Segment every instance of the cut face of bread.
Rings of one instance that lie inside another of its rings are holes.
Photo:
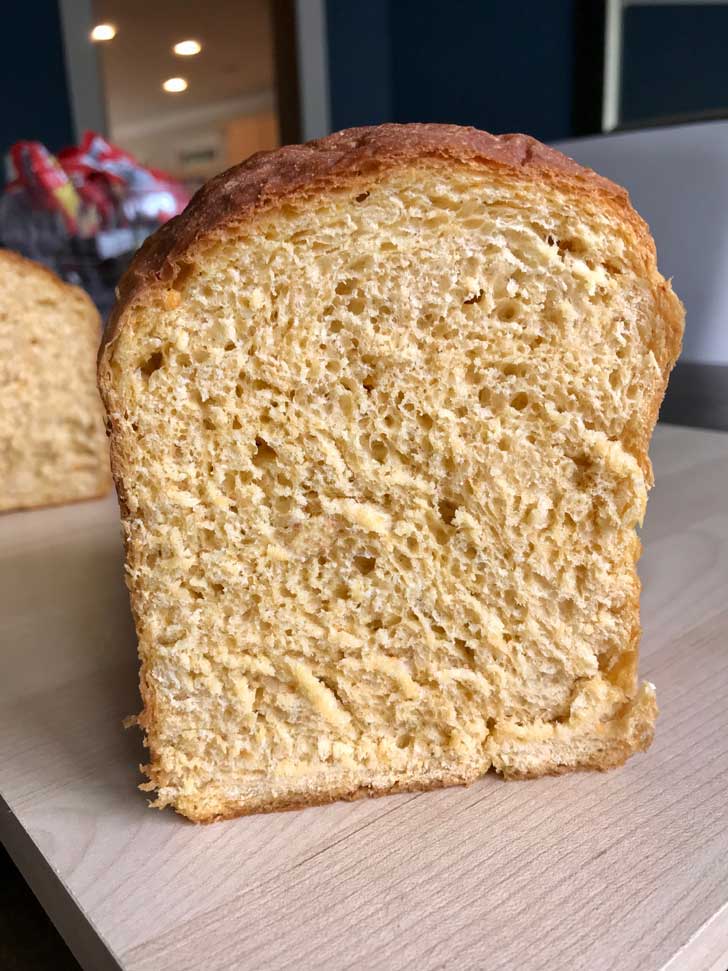
[[[63,503],[100,496],[112,487],[102,408],[95,380],[95,361],[101,334],[101,322],[92,301],[78,288],[64,283],[49,270],[14,253],[0,249],[0,511]]]
[[[683,308],[657,270],[651,238],[620,189],[522,135],[499,138],[447,126],[384,126],[256,158],[207,186],[184,215],[147,246],[128,277],[100,368],[127,542],[129,583],[139,638],[144,726],[152,755],[148,771],[158,802],[199,820],[399,790],[469,782],[493,767],[510,778],[616,765],[651,741],[656,710],[653,687],[636,682],[639,623],[638,538],[651,472],[646,450],[669,371],[679,350]]]

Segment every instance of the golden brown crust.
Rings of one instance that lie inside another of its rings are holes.
[[[665,393],[670,372],[680,353],[685,309],[657,269],[655,247],[647,225],[633,209],[626,190],[561,153],[524,134],[493,135],[470,127],[434,124],[386,125],[347,129],[313,142],[258,153],[209,181],[195,195],[183,213],[168,222],[144,243],[118,286],[116,301],[99,350],[99,387],[105,402],[107,379],[102,365],[122,326],[127,310],[157,287],[168,287],[196,249],[228,225],[242,226],[277,205],[338,188],[346,187],[388,170],[427,160],[491,168],[535,182],[548,181],[585,199],[594,198],[611,211],[615,218],[631,228],[637,245],[637,258],[652,287],[663,325],[655,328],[652,350],[662,372],[662,381],[656,386],[652,406],[639,427],[633,430],[630,446],[651,485],[651,468],[647,454],[650,438]]]
[[[0,260],[43,278],[45,283],[50,283],[66,296],[73,294],[74,298],[85,304],[94,325],[94,330],[100,337],[100,318],[96,308],[88,294],[80,287],[62,280],[53,270],[12,250],[0,249]]]
[[[241,808],[237,806],[227,811],[196,815],[188,811],[176,810],[196,824],[208,824],[265,812],[286,812],[326,805],[336,801],[351,802],[366,798],[371,798],[415,792],[424,792],[454,786],[469,787],[478,778],[467,778],[454,774],[426,782],[422,780],[409,782],[399,781],[386,788],[363,786],[347,787],[328,791],[324,794],[311,796],[285,797],[268,801],[264,805],[256,804],[250,807]]]
[[[576,764],[560,764],[553,762],[547,764],[534,771],[509,771],[503,774],[505,781],[526,781],[549,776],[558,776],[575,772],[590,771],[598,771],[605,772],[622,766],[637,750],[624,741],[612,743],[612,747],[608,750]]]
[[[469,127],[433,124],[385,125],[344,130],[317,141],[257,154],[209,181],[197,192],[184,212],[170,221],[145,242],[120,283],[117,302],[109,320],[99,352],[99,387],[105,401],[107,382],[102,363],[122,326],[127,310],[157,287],[168,287],[196,249],[229,224],[240,226],[279,204],[356,183],[394,168],[426,160],[493,168],[535,182],[549,181],[586,199],[595,198],[633,231],[637,246],[638,259],[652,287],[663,325],[655,328],[653,352],[663,375],[655,390],[652,406],[639,427],[633,430],[630,446],[651,485],[652,477],[647,451],[672,368],[680,353],[685,309],[657,269],[655,247],[647,225],[631,206],[627,190],[525,134],[494,135]]]
[[[620,767],[632,756],[649,748],[654,738],[654,726],[650,726],[634,739],[611,739],[608,747],[593,752],[576,763],[563,764],[555,761],[545,762],[535,771],[513,770],[503,772],[503,776],[506,781],[522,781],[549,776],[557,776],[573,772],[590,771],[599,771],[603,772]]]
[[[120,284],[117,304],[106,331],[105,344],[115,340],[125,310],[148,286],[172,280],[179,265],[193,248],[228,223],[242,224],[282,201],[344,186],[358,179],[407,164],[428,159],[490,167],[518,173],[525,179],[548,179],[589,195],[598,194],[635,228],[654,258],[654,247],[647,228],[631,207],[624,189],[525,134],[494,135],[468,127],[433,124],[385,125],[344,130],[317,141],[257,154],[206,183],[196,194],[186,209],[146,241]]]
[[[523,781],[548,776],[556,776],[578,771],[607,771],[620,767],[633,755],[647,750],[653,741],[655,719],[658,713],[653,688],[643,685],[635,704],[629,703],[612,724],[596,727],[592,736],[576,762],[572,760],[564,762],[559,760],[558,746],[547,745],[548,754],[534,770],[509,766],[493,767],[507,781]],[[412,792],[423,792],[451,786],[468,786],[482,777],[483,771],[463,769],[462,773],[446,772],[436,778],[403,779],[386,786],[371,785],[335,786],[321,793],[283,796],[252,802],[244,806],[234,802],[229,808],[207,812],[196,807],[196,800],[183,799],[175,804],[175,810],[195,823],[208,824],[263,812],[294,811],[339,801],[354,801],[359,799]],[[618,724],[622,729],[621,735],[609,730]],[[604,733],[605,738],[599,739],[600,732]],[[149,783],[139,788],[147,788]]]
[[[265,803],[243,808],[239,806],[225,811],[199,815],[177,808],[178,812],[196,824],[209,824],[266,812],[286,812],[326,805],[336,801],[355,801],[365,798],[374,798],[411,792],[425,792],[447,787],[460,786],[467,788],[478,779],[454,775],[450,775],[431,781],[400,781],[387,788],[360,786],[329,791],[321,795],[290,798],[273,799]],[[557,776],[578,771],[599,771],[604,772],[620,767],[637,751],[644,751],[652,741],[651,735],[638,749],[623,740],[612,744],[609,749],[594,754],[580,763],[566,765],[553,762],[541,767],[536,771],[510,771],[502,773],[505,781],[526,781],[548,776]]]

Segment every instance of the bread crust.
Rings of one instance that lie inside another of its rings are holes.
[[[327,805],[337,801],[352,802],[367,798],[373,798],[410,793],[421,793],[458,786],[468,788],[484,776],[481,774],[472,779],[453,774],[431,781],[420,780],[400,781],[386,788],[363,786],[328,790],[326,794],[288,799],[273,799],[264,803],[243,807],[239,805],[234,808],[222,806],[217,811],[196,813],[187,809],[178,811],[194,824],[206,825],[261,813],[290,812]],[[622,766],[635,751],[626,744],[608,753],[605,758],[572,766],[549,764],[542,770],[535,772],[514,772],[503,776],[504,781],[527,781],[548,776],[556,776],[578,771],[605,771]]]
[[[469,787],[483,774],[472,777],[454,773],[445,775],[433,780],[402,780],[386,787],[367,786],[363,785],[334,788],[323,794],[276,798],[268,801],[244,806],[237,805],[233,808],[223,806],[217,811],[195,813],[187,809],[183,815],[192,822],[205,825],[259,813],[299,811],[303,809],[326,805],[336,801],[354,802],[360,799],[402,794],[414,792],[419,793],[456,786]]]
[[[355,801],[359,799],[415,792],[419,793],[452,786],[468,787],[481,778],[483,773],[477,772],[444,773],[437,778],[400,780],[386,787],[358,785],[333,788],[321,794],[303,794],[293,797],[277,797],[263,802],[231,806],[221,803],[215,810],[203,811],[186,806],[182,814],[194,823],[209,824],[264,812],[288,812],[329,804],[334,801]],[[526,781],[548,776],[557,776],[577,771],[606,771],[620,767],[637,751],[646,751],[653,739],[652,723],[645,719],[634,740],[621,739],[612,741],[608,747],[592,753],[577,764],[560,764],[555,759],[547,760],[535,771],[517,769],[501,772],[506,781]],[[648,715],[657,714],[655,708]]]
[[[84,304],[89,313],[89,318],[93,323],[95,333],[98,320],[98,312],[90,297],[82,288],[74,284],[68,283],[60,278],[55,272],[45,265],[30,259],[12,250],[0,249],[0,261],[24,270],[42,278],[46,284],[50,283],[61,293],[65,295],[71,293]]]
[[[495,136],[470,128],[449,125],[419,124],[350,129],[311,143],[258,154],[212,180],[197,193],[183,214],[172,220],[145,243],[120,284],[117,300],[99,356],[99,387],[110,416],[112,412],[113,390],[110,365],[114,344],[137,305],[163,296],[183,268],[224,235],[227,227],[244,227],[278,206],[338,189],[356,190],[385,172],[422,163],[490,170],[502,177],[539,185],[546,182],[585,203],[603,209],[632,236],[632,256],[653,293],[660,320],[650,347],[659,366],[650,405],[630,448],[651,485],[651,470],[647,449],[671,369],[680,351],[684,312],[681,304],[657,269],[655,247],[646,224],[632,208],[626,190],[528,136],[519,134]],[[414,791],[471,781],[460,776],[449,781],[402,780],[389,789],[348,788],[290,801],[276,799],[253,808],[223,805],[202,814],[186,808],[179,811],[198,822],[208,822],[254,812],[293,809],[325,802],[390,792]],[[645,725],[637,736],[612,739],[609,748],[598,746],[566,765],[550,754],[535,770],[501,770],[509,778],[528,778],[578,769],[608,769],[623,763],[633,752],[645,749],[651,740],[651,726]],[[115,442],[112,426],[112,469],[119,493],[122,517],[129,515],[124,500],[124,459],[122,442]],[[145,708],[140,724],[148,731],[154,723],[156,702],[142,668],[140,686]],[[630,649],[635,649],[639,639],[639,581],[635,572],[634,592],[624,610],[633,619]],[[140,596],[131,584],[132,609],[137,619]],[[153,768],[150,775],[160,784]]]
[[[389,124],[348,129],[306,144],[287,146],[271,152],[260,152],[209,181],[197,192],[184,212],[167,223],[144,243],[119,285],[117,303],[109,321],[100,355],[117,337],[127,309],[149,288],[172,282],[180,266],[200,244],[232,223],[238,226],[283,202],[355,184],[358,180],[416,162],[431,160],[498,169],[526,180],[547,180],[586,197],[595,197],[633,227],[645,249],[645,263],[655,259],[655,248],[647,226],[632,208],[626,190],[561,153],[524,134],[492,135],[474,128],[439,124]]]

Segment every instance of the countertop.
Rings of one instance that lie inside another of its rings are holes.
[[[728,434],[662,425],[651,447],[656,479],[644,530],[641,675],[656,683],[661,711],[654,747],[619,770],[509,784],[489,775],[473,786],[377,799],[196,827],[173,813],[148,810],[136,765],[145,758],[136,730],[123,731],[121,720],[139,709],[134,633],[122,580],[122,558],[115,500],[0,516],[0,837],[84,968],[150,971],[238,968],[486,968],[490,971],[588,968],[592,971],[723,971],[728,958]]]

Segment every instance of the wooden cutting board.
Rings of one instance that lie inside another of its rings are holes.
[[[472,786],[243,819],[199,829],[171,812],[148,811],[136,766],[144,758],[136,730],[122,731],[121,718],[137,710],[135,639],[124,588],[117,513],[114,500],[0,516],[0,836],[85,969],[122,968],[137,971],[244,969],[436,968],[619,971],[724,971],[728,958],[728,434],[659,426],[651,449],[657,480],[644,530],[642,675],[656,683],[661,712],[655,745],[621,770],[508,784],[491,775]]]

